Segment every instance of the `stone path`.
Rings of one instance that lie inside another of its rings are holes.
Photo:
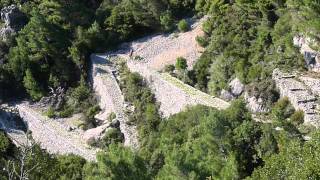
[[[188,106],[200,104],[218,108],[219,109],[224,109],[228,107],[229,103],[201,92],[190,86],[183,83],[177,79],[166,74],[162,74],[157,72],[167,65],[171,64],[175,64],[177,58],[181,56],[186,58],[190,69],[200,56],[203,49],[199,47],[195,39],[198,36],[204,35],[201,29],[202,22],[207,18],[205,17],[200,20],[196,21],[189,32],[183,33],[163,35],[156,35],[143,38],[133,42],[122,45],[118,51],[109,53],[109,55],[117,56],[127,60],[128,69],[133,72],[137,72],[145,78],[151,88],[152,88],[158,102],[160,102],[160,112],[166,117],[180,112]],[[133,56],[129,56],[133,50]]]
[[[18,110],[21,117],[27,123],[28,129],[32,132],[32,136],[35,141],[40,144],[40,146],[48,151],[48,152],[58,154],[75,154],[81,156],[90,161],[96,161],[96,152],[99,150],[88,146],[83,142],[81,138],[82,136],[80,132],[76,131],[72,132],[68,132],[64,126],[60,123],[44,116],[33,108],[27,103],[22,103],[17,105]]]
[[[124,134],[125,140],[125,146],[129,146],[135,149],[139,148],[138,147],[138,134],[135,126],[126,124],[129,121],[127,116],[124,112],[124,103],[125,105],[124,97],[122,93],[118,83],[114,75],[115,71],[112,67],[110,63],[107,59],[107,56],[103,55],[92,55],[91,60],[92,64],[91,73],[93,88],[96,94],[100,97],[99,104],[102,110],[102,112],[96,117],[103,121],[108,119],[110,113],[113,112],[116,114],[117,118],[120,122],[120,131]]]

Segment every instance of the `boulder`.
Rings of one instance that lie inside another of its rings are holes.
[[[247,93],[246,91],[244,96],[246,103],[247,101],[247,107],[251,112],[256,113],[265,113],[269,111],[268,108],[266,108],[265,104],[262,98],[258,97],[258,98],[254,96],[250,96],[248,92]]]
[[[82,138],[83,138],[84,141],[89,145],[93,145],[101,139],[106,131],[109,127],[109,124],[105,124],[107,125],[103,125],[92,129],[87,130],[84,134]]]
[[[228,91],[223,89],[221,92],[221,93],[220,97],[225,100],[230,101],[236,98],[235,97],[232,93],[231,93]]]
[[[229,84],[231,91],[231,93],[235,96],[240,96],[243,92],[245,87],[238,78],[236,78],[229,83]]]

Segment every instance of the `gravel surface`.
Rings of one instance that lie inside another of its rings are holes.
[[[199,104],[214,107],[220,109],[226,109],[230,104],[218,98],[213,97],[185,84],[179,80],[166,74],[161,74],[157,71],[162,70],[165,65],[174,64],[179,56],[186,57],[189,68],[191,68],[200,56],[203,49],[199,47],[195,39],[198,36],[204,35],[201,26],[207,17],[205,17],[193,23],[190,32],[166,35],[156,35],[143,38],[128,44],[123,45],[121,50],[112,54],[128,59],[127,64],[129,68],[132,72],[137,72],[143,76],[147,80],[155,95],[158,102],[160,102],[160,110],[165,117],[175,114],[182,111],[188,106],[193,106]],[[133,50],[133,55],[130,59],[129,55],[131,50]],[[140,57],[140,61],[136,58],[134,57]]]
[[[159,35],[148,36],[140,39],[136,41],[129,43],[129,47],[123,46],[133,51],[133,57],[137,56],[143,58],[142,61],[145,61],[145,65],[152,69],[157,70],[163,69],[165,65],[171,64],[175,64],[177,57],[182,57],[186,58],[189,68],[191,68],[200,56],[203,48],[199,46],[196,40],[196,36],[202,36],[203,32],[201,26],[203,22],[208,18],[206,17],[194,22],[191,26],[191,30],[187,32],[183,33],[178,33]]]
[[[35,108],[31,107],[28,103],[22,103],[17,105],[18,110],[20,115],[28,125],[28,129],[32,132],[32,136],[36,142],[40,144],[40,146],[48,151],[48,152],[58,154],[75,154],[81,156],[90,161],[96,161],[95,153],[99,150],[88,146],[83,142],[81,138],[83,132],[77,131],[68,132],[66,128],[60,123],[54,120],[48,118],[42,115],[41,112],[36,111]]]
[[[124,103],[125,105],[124,97],[113,73],[115,71],[109,61],[107,61],[107,56],[103,55],[91,55],[92,68],[90,74],[91,74],[92,80],[93,88],[95,92],[100,98],[99,104],[102,109],[102,113],[97,116],[102,120],[107,120],[109,116],[109,113],[113,112],[116,114],[117,118],[120,122],[120,131],[124,134],[125,140],[125,146],[129,146],[135,149],[139,148],[138,147],[138,134],[135,126],[126,124],[129,121],[127,116],[124,112]]]

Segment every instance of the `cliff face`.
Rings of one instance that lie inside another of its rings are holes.
[[[281,72],[279,69],[275,69],[273,73],[273,79],[275,80],[277,88],[278,88],[282,97],[287,97],[296,110],[302,110],[304,113],[304,123],[307,125],[312,125],[319,128],[320,124],[319,105],[317,101],[317,97],[314,95],[315,91],[313,90],[312,83],[303,80],[307,79],[306,77],[302,77],[302,81],[296,74],[289,74]]]
[[[300,48],[300,52],[304,57],[306,64],[309,70],[316,72],[320,72],[320,53],[315,50],[311,47],[315,45],[315,42],[311,39],[307,37],[305,37],[301,35],[298,35],[294,37],[293,41],[294,45]]]
[[[0,35],[3,40],[7,40],[8,38],[22,29],[25,24],[27,24],[27,18],[25,14],[21,12],[17,6],[15,5],[10,5],[1,9],[1,19],[4,23],[0,30]]]

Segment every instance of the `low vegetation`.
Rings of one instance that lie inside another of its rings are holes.
[[[124,63],[120,68],[121,86],[126,101],[131,103],[136,109],[129,114],[130,123],[136,125],[139,132],[140,149],[134,150],[123,146],[123,136],[119,129],[112,129],[106,133],[99,145],[103,150],[97,154],[97,162],[89,162],[80,157],[72,155],[61,156],[50,154],[35,144],[27,147],[16,147],[3,132],[0,132],[0,179],[21,179],[21,173],[28,179],[199,179],[315,179],[319,178],[320,139],[319,130],[303,125],[303,111],[295,111],[287,98],[280,99],[270,78],[272,70],[277,66],[287,70],[305,70],[303,58],[292,42],[293,36],[299,32],[304,32],[318,41],[320,10],[319,2],[308,0],[258,0],[254,1],[242,0],[231,1],[217,0],[167,0],[100,0],[96,1],[86,0],[32,0],[28,1],[12,0],[2,0],[0,8],[16,2],[27,16],[28,24],[8,42],[0,42],[0,99],[7,97],[30,97],[34,102],[48,95],[50,88],[64,87],[67,92],[61,109],[49,109],[47,115],[51,117],[67,117],[75,113],[82,112],[86,117],[82,128],[87,129],[97,126],[94,117],[100,110],[86,80],[88,78],[89,56],[92,52],[115,48],[117,44],[154,32],[170,32],[176,28],[183,32],[188,30],[189,26],[185,20],[179,20],[191,15],[210,15],[203,27],[205,35],[196,39],[206,49],[191,71],[188,71],[185,58],[179,58],[175,66],[167,66],[166,71],[201,90],[213,94],[218,94],[220,90],[225,89],[230,80],[237,76],[249,89],[250,94],[261,97],[269,106],[272,112],[264,114],[270,123],[255,122],[242,99],[235,100],[227,110],[219,110],[203,106],[191,107],[164,120],[159,113],[159,107],[151,90],[139,74],[130,72]]]

